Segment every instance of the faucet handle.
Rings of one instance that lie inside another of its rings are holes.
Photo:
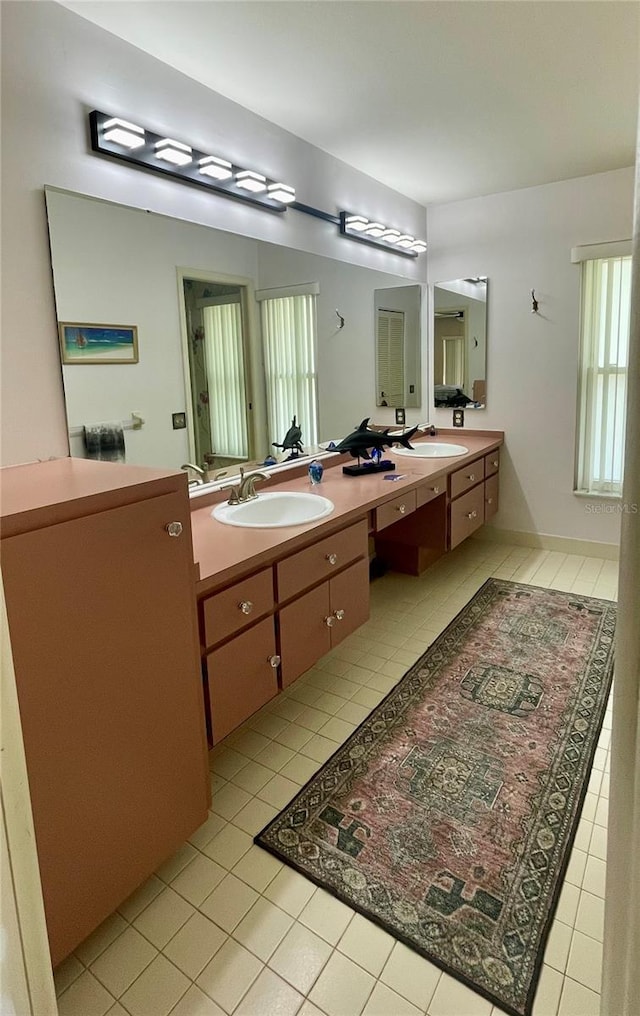
[[[231,491],[230,495],[228,499],[228,504],[232,505],[239,504],[241,499],[240,496],[240,491],[238,485],[228,485],[221,488],[221,490],[226,491]]]

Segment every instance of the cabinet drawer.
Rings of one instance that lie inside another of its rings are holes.
[[[272,568],[267,568],[206,599],[203,604],[204,638],[206,646],[217,643],[243,629],[257,618],[272,610],[274,603]]]
[[[374,525],[377,532],[391,525],[412,512],[416,510],[417,505],[416,490],[411,490],[395,498],[376,508],[374,512]]]
[[[454,499],[484,479],[484,459],[480,458],[451,474],[450,481],[450,498]]]
[[[277,660],[273,619],[269,617],[207,656],[206,661],[212,731],[214,744],[218,742],[277,694],[278,689],[277,678],[277,668],[272,665]]]
[[[498,472],[500,464],[500,450],[496,449],[495,451],[484,457],[485,469],[485,477],[491,476]]]
[[[430,480],[416,489],[417,509],[431,501],[446,491],[446,476],[434,480]]]
[[[279,602],[286,601],[301,591],[330,576],[336,571],[352,561],[368,554],[368,524],[363,520],[355,524],[279,562],[276,566],[278,597]]]
[[[485,521],[495,515],[499,507],[499,481],[498,477],[495,473],[485,481]]]
[[[483,483],[451,503],[450,508],[450,548],[452,549],[465,539],[484,522],[484,501],[485,489]]]

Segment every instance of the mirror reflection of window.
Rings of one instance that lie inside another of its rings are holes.
[[[290,427],[294,416],[302,432],[302,446],[318,444],[316,340],[316,293],[301,293],[270,298],[267,290],[260,293],[269,434],[269,443],[282,441]]]
[[[466,406],[470,408],[484,408],[486,404],[487,303],[488,281],[484,275],[438,283],[433,289],[434,353],[434,406],[439,407]]]

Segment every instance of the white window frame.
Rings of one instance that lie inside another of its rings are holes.
[[[631,241],[617,241],[572,249],[572,261],[582,265],[579,373],[576,443],[576,465],[574,493],[584,496],[598,496],[616,499],[621,497],[623,477],[628,351],[630,334]]]

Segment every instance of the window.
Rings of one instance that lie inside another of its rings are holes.
[[[241,306],[238,297],[232,303],[230,296],[213,302],[203,308],[207,378],[209,394],[209,408],[213,449],[217,455],[237,459],[248,459],[248,441],[246,411],[246,395]]]
[[[631,256],[611,256],[582,260],[582,299],[576,491],[580,492],[616,496],[622,494],[628,354],[630,322]]]
[[[302,442],[304,446],[318,443],[316,343],[316,300],[317,286],[310,286],[303,292],[292,291],[306,287],[294,287],[284,295],[279,290],[263,291],[256,294],[261,306],[268,422],[270,442],[281,442],[295,416],[302,431]]]

